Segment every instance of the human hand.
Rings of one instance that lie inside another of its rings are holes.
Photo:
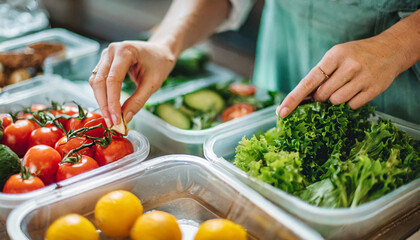
[[[121,111],[125,119],[128,123],[136,113],[140,110],[151,95],[160,88],[174,66],[175,62],[175,57],[169,49],[163,45],[149,42],[135,41],[125,41],[123,42],[111,43],[108,48],[103,51],[98,64],[89,79],[89,82],[94,92],[94,94],[106,123],[109,127],[120,123]],[[135,91],[125,102],[121,109],[120,98],[120,94],[122,83],[127,73],[137,86]]]
[[[383,39],[378,36],[368,39],[355,41],[337,45],[330,49],[321,60],[301,81],[288,95],[279,107],[278,112],[279,116],[283,118],[289,115],[298,105],[303,100],[308,96],[312,95],[314,100],[323,102],[328,100],[335,105],[343,103],[347,103],[352,109],[356,109],[373,99],[388,88],[396,77],[404,70],[403,63],[406,56],[399,51],[397,45],[388,40]]]

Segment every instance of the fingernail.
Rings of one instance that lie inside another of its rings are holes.
[[[279,104],[276,109],[276,115],[279,116],[280,106]]]
[[[281,117],[283,118],[287,116],[289,112],[289,108],[285,107],[281,110],[280,114],[280,118]]]
[[[134,113],[133,115],[133,112],[129,112],[125,115],[125,119],[126,123],[130,122],[133,117]]]
[[[112,120],[113,124],[117,125],[118,123],[119,125],[119,120],[120,120],[116,115],[112,114]]]
[[[105,122],[107,126],[108,127],[112,127],[112,123],[109,118],[105,118]]]

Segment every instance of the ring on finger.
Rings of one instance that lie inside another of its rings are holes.
[[[348,78],[344,78],[341,80],[345,83],[346,83],[350,80]]]
[[[98,66],[97,64],[93,70],[92,69],[92,74],[95,75],[98,71],[99,67],[99,63]]]
[[[322,70],[321,67],[318,67],[321,72],[324,76],[325,77],[324,81],[330,78],[330,76],[325,73],[326,72]]]

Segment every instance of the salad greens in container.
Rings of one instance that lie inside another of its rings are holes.
[[[266,113],[243,127],[238,127],[227,132],[218,132],[207,139],[204,148],[206,158],[230,171],[234,175],[272,201],[312,226],[328,239],[349,239],[362,238],[384,226],[391,221],[420,205],[420,126],[374,111],[374,107],[366,106],[353,110],[346,104],[334,106],[330,103],[311,102],[300,106],[286,118],[277,118],[274,114]]]

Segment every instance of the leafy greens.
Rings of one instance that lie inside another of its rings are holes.
[[[293,194],[314,205],[332,208],[354,207],[363,203],[376,199],[420,176],[420,166],[419,141],[414,140],[406,133],[400,130],[389,120],[379,119],[377,123],[372,123],[368,120],[374,113],[374,108],[367,105],[353,111],[348,105],[344,104],[334,106],[330,103],[315,102],[301,105],[287,117],[283,119],[278,119],[277,126],[263,134],[255,135],[250,139],[243,138],[236,149],[234,164],[253,177],[266,182],[289,193]]]

